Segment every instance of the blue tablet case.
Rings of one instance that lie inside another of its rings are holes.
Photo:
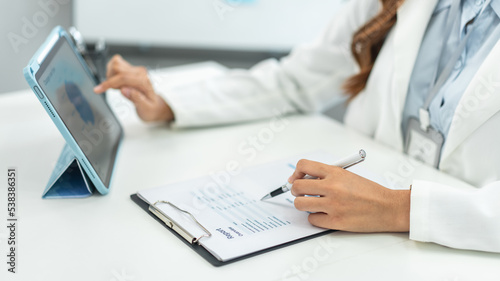
[[[68,144],[66,143],[54,169],[51,175],[48,183],[42,195],[42,198],[79,198],[88,197],[92,195],[96,188],[83,168],[82,165]],[[55,117],[53,112],[47,103],[42,101],[43,95],[36,91],[39,86],[34,77],[34,69],[38,70],[40,62],[36,60],[46,48],[53,38],[61,36],[65,37],[73,48],[76,49],[73,43],[72,38],[62,27],[59,26],[54,28],[46,41],[35,54],[28,65],[24,70],[25,77],[33,90],[40,100],[45,106],[47,112]],[[80,61],[85,66],[87,61],[92,61],[94,57],[98,57],[103,61],[105,56],[105,50],[101,50],[102,53],[92,53],[94,56],[87,56],[91,53],[80,53],[83,57]],[[89,69],[90,73],[99,81],[100,76],[95,72]],[[102,68],[101,72],[105,71],[105,63],[93,64]],[[56,125],[64,136],[69,133],[60,128],[56,121]]]
[[[62,152],[52,173],[48,183],[43,193],[42,198],[82,198],[91,196],[96,189],[90,180],[87,174],[82,168],[78,160],[68,145],[66,143]]]

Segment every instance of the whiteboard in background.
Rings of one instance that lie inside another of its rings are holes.
[[[319,35],[346,0],[74,0],[74,23],[88,41],[94,41],[103,37],[108,43],[130,45],[150,45],[155,46],[262,51],[288,51],[296,44],[312,40]]]

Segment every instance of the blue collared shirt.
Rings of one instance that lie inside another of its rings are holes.
[[[475,27],[460,58],[456,63],[452,72],[431,103],[429,108],[430,118],[430,124],[444,135],[445,139],[448,133],[455,110],[465,90],[480,66],[494,46],[500,37],[500,30],[494,31],[500,28],[500,0],[492,0],[489,6],[484,11],[479,18],[476,18],[487,1],[483,0],[462,0],[459,30],[453,30],[451,34],[446,34],[445,26],[448,15],[453,0],[440,0],[437,5],[429,22],[416,60],[410,80],[403,116],[402,130],[405,136],[409,117],[418,117],[419,109],[423,106],[433,83],[434,74],[438,65],[438,74],[448,62],[452,53],[456,50],[461,39],[468,33],[469,24],[473,19]],[[442,56],[439,46],[445,37],[449,39]]]

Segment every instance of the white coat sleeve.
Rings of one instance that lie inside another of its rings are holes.
[[[455,248],[495,252],[500,252],[500,182],[496,181],[477,189],[460,189],[431,182],[423,181],[414,181],[412,185],[410,215],[410,239],[425,242],[433,242]]]
[[[257,64],[249,70],[233,70],[222,76],[170,90],[164,90],[161,85],[155,85],[156,92],[162,96],[172,108],[175,116],[174,126],[181,127],[213,125],[267,118],[281,114],[296,112],[310,112],[319,111],[340,99],[340,87],[344,80],[355,72],[357,68],[350,50],[353,33],[379,11],[380,5],[378,0],[353,0],[346,4],[343,10],[338,13],[322,36],[314,43],[300,46],[293,49],[290,55],[280,60],[270,59]]]

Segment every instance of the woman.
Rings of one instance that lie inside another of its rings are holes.
[[[433,182],[414,180],[410,190],[391,190],[342,169],[302,159],[290,179],[294,183],[292,193],[296,196],[295,205],[300,210],[315,212],[309,216],[309,222],[320,227],[359,232],[409,232],[412,240],[434,242],[457,248],[500,252],[500,160],[498,146],[500,142],[500,73],[497,62],[500,57],[500,45],[496,44],[500,35],[500,0],[381,0],[352,0],[328,27],[323,36],[313,43],[295,48],[289,56],[279,61],[267,60],[246,71],[232,71],[228,75],[170,92],[162,91],[161,85],[153,88],[144,68],[131,66],[117,55],[109,62],[106,81],[95,88],[96,93],[115,87],[134,103],[141,118],[146,121],[173,121],[178,126],[210,125],[272,117],[275,108],[290,113],[319,111],[339,96],[334,95],[342,89],[350,96],[344,124],[400,151],[406,151],[441,170],[478,187],[476,191],[467,191]],[[320,180],[301,180],[304,174],[318,176]],[[302,194],[318,194],[322,197],[303,197]]]

